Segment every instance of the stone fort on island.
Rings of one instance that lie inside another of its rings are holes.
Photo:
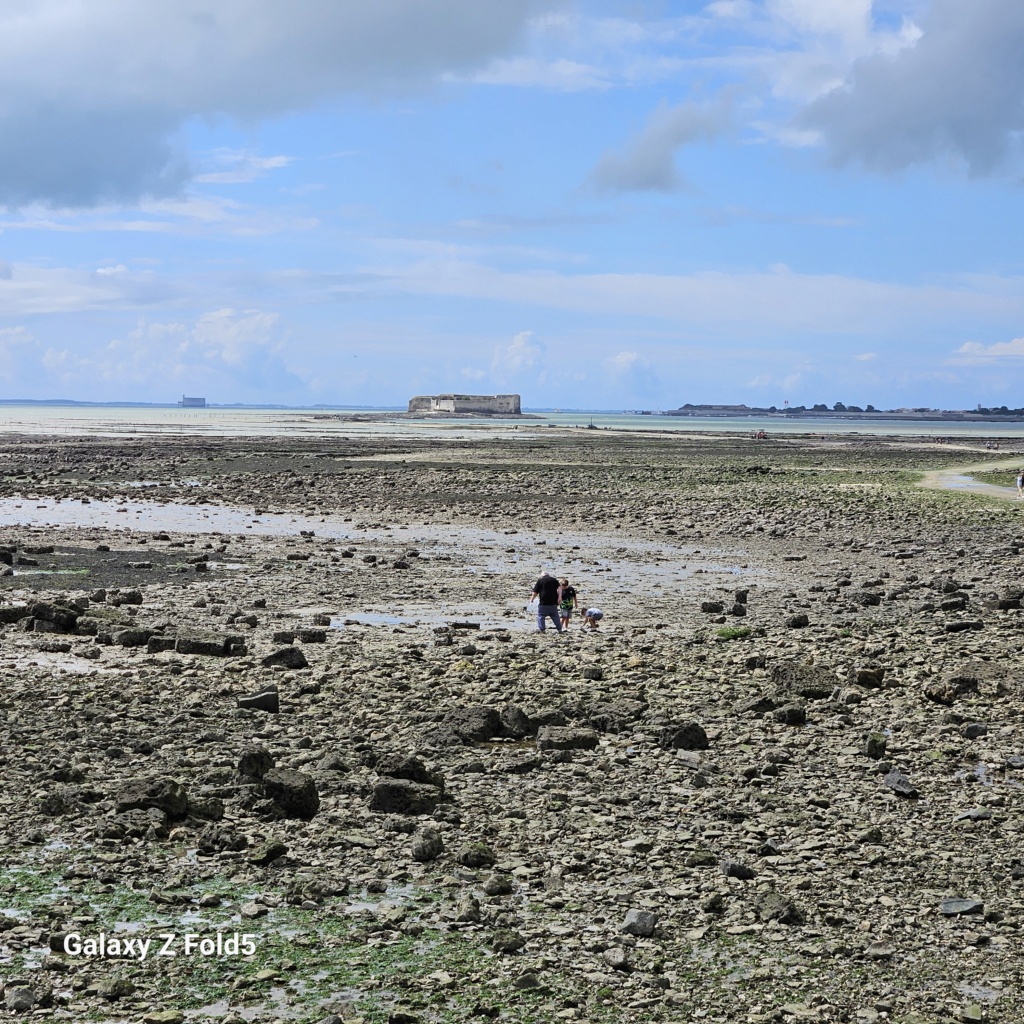
[[[517,415],[521,415],[521,402],[519,394],[484,395],[442,394],[434,396],[418,396],[411,399],[408,405],[408,413],[433,414]]]

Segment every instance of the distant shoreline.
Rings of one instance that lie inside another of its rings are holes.
[[[252,404],[248,403],[208,403],[204,406],[184,409],[189,413],[200,413],[206,410],[240,410],[339,414],[354,413],[383,418],[423,419],[537,420],[549,415],[568,415],[633,416],[646,418],[768,421],[801,422],[830,421],[880,423],[888,422],[911,423],[974,423],[1009,424],[1024,423],[1024,415],[1013,413],[982,413],[963,410],[933,410],[925,412],[880,411],[759,409],[755,407],[692,406],[672,410],[527,408],[519,415],[473,413],[409,414],[405,406]],[[177,402],[106,402],[63,399],[0,399],[0,407],[25,406],[54,408],[141,409],[183,409]]]

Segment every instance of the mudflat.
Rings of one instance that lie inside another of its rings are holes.
[[[0,648],[3,654],[0,972],[7,1011],[80,1021],[543,1021],[1016,1020],[1024,1014],[1019,961],[1024,915],[1021,569],[1024,510],[982,446],[900,438],[770,439],[535,429],[518,438],[188,439],[6,438],[0,444]],[[571,581],[582,604],[606,612],[599,629],[538,634],[526,599],[542,568]],[[983,463],[990,492],[920,487]]]

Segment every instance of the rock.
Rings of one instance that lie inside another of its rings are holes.
[[[887,747],[887,739],[885,735],[877,732],[867,734],[862,749],[864,755],[874,760],[880,760],[885,754]]]
[[[809,625],[809,617],[804,613],[799,613],[788,617],[785,621],[786,627],[791,629],[804,628]]]
[[[852,674],[857,684],[866,688],[877,688],[882,687],[887,669],[876,663],[870,663],[859,665],[855,668]]]
[[[177,1010],[146,1011],[142,1016],[142,1024],[182,1024],[185,1020],[184,1012]]]
[[[918,792],[907,776],[895,769],[886,774],[883,779],[883,784],[898,795],[911,799],[918,797]]]
[[[602,952],[602,958],[608,966],[615,970],[623,972],[628,972],[631,968],[629,953],[626,949],[620,946],[613,946]]]
[[[743,699],[734,706],[735,712],[740,715],[761,715],[773,711],[780,706],[780,702],[770,695],[763,695]]]
[[[501,734],[510,738],[517,739],[523,738],[531,734],[532,730],[530,718],[523,709],[510,705],[501,709],[499,715]]]
[[[4,1004],[7,1010],[11,1012],[22,1013],[30,1011],[36,1004],[35,992],[31,987],[25,986],[14,987],[8,986],[4,988]]]
[[[320,801],[315,781],[310,775],[300,771],[289,769],[273,768],[262,777],[262,784],[266,795],[278,806],[285,817],[311,821],[319,809]]]
[[[195,817],[205,818],[209,820],[221,820],[224,816],[225,810],[223,798],[215,796],[197,796],[190,794],[188,808],[188,813]]]
[[[257,866],[266,866],[289,851],[285,843],[275,840],[270,840],[261,844],[250,852],[247,857],[248,862]]]
[[[402,779],[382,779],[373,786],[367,802],[368,809],[377,812],[411,815],[432,814],[442,796],[440,789],[434,786],[417,783]]]
[[[463,846],[456,855],[457,862],[467,867],[473,868],[490,867],[495,863],[496,857],[493,851],[487,844],[480,842],[473,842]]]
[[[40,798],[37,805],[39,813],[51,817],[72,816],[81,813],[84,809],[83,804],[79,797],[77,790],[67,786],[58,786]]]
[[[269,750],[263,747],[249,747],[242,752],[238,764],[238,772],[244,776],[259,780],[263,778],[275,765],[275,761]]]
[[[116,812],[121,813],[131,810],[157,809],[162,811],[170,818],[180,818],[186,816],[189,800],[187,790],[179,783],[168,777],[151,778],[135,780],[122,787],[116,798]]]
[[[503,930],[495,933],[491,940],[491,947],[495,952],[505,954],[513,953],[523,948],[526,944],[526,940],[520,933],[510,930]]]
[[[97,994],[102,998],[112,1001],[128,996],[134,993],[136,986],[130,979],[122,977],[108,977],[101,980],[97,986]]]
[[[347,762],[339,752],[335,751],[327,754],[319,761],[317,766],[320,771],[328,771],[340,773],[346,773],[350,770]]]
[[[724,610],[724,603],[720,601],[702,601],[700,608],[701,612],[708,614],[721,614]]]
[[[435,787],[443,793],[445,786],[443,778],[438,774],[428,770],[422,761],[417,757],[398,754],[390,754],[379,758],[376,764],[375,769],[378,775],[407,780],[428,785]]]
[[[689,722],[684,724],[675,724],[664,727],[660,732],[658,740],[660,746],[664,749],[687,750],[703,750],[709,748],[709,740],[703,727],[698,722]]]
[[[757,877],[758,873],[757,870],[743,863],[729,859],[722,859],[720,862],[720,868],[723,875],[741,880],[751,880]]]
[[[894,946],[890,943],[883,941],[875,941],[868,945],[864,950],[864,954],[867,958],[877,960],[886,960],[890,959],[894,956],[896,951]]]
[[[961,632],[982,630],[985,626],[982,620],[956,620],[945,623],[943,628],[946,633],[957,633]]]
[[[445,746],[466,743],[484,742],[502,733],[502,721],[497,709],[483,706],[476,706],[449,711],[438,724],[425,731],[424,738],[430,745]]]
[[[51,603],[39,601],[30,602],[27,608],[27,614],[37,621],[49,623],[53,628],[47,631],[66,633],[73,632],[80,614],[79,610],[62,603]]]
[[[511,894],[514,890],[514,886],[512,880],[508,875],[495,873],[489,876],[482,882],[482,888],[486,895],[491,896],[501,896]]]
[[[444,842],[436,829],[427,827],[414,834],[411,845],[411,855],[414,860],[420,862],[431,862],[437,859],[444,851]]]
[[[539,750],[571,750],[580,749],[587,750],[596,748],[598,744],[598,736],[595,730],[587,727],[555,726],[548,726],[539,730],[537,737],[537,746]]]
[[[981,901],[962,898],[947,898],[940,901],[939,912],[945,916],[952,917],[973,914],[982,914],[984,910],[984,905]]]
[[[237,643],[241,641],[241,637],[230,637],[210,632],[190,632],[178,635],[174,645],[174,650],[180,654],[215,656],[221,657],[228,654],[232,643]]]
[[[712,867],[719,863],[718,859],[714,853],[710,850],[702,848],[698,848],[689,852],[685,857],[683,862],[686,867]]]
[[[620,929],[624,933],[638,937],[649,937],[653,935],[658,925],[658,915],[650,911],[630,908]]]
[[[279,713],[280,706],[278,690],[276,686],[267,686],[257,693],[251,695],[237,697],[237,707],[263,711],[274,714]]]
[[[583,668],[582,675],[584,679],[596,681],[600,681],[604,679],[604,670],[599,666],[587,666]]]
[[[641,717],[648,708],[646,703],[630,699],[621,699],[609,702],[597,702],[586,708],[586,717],[592,727],[600,732],[613,733],[623,732]]]
[[[779,691],[803,698],[817,700],[828,699],[836,688],[838,681],[834,672],[822,666],[804,664],[792,661],[783,661],[773,665],[768,676]]]
[[[988,726],[983,723],[975,722],[966,724],[961,729],[961,734],[965,739],[972,740],[980,738],[988,734]]]
[[[760,920],[767,922],[776,922],[788,925],[801,925],[806,922],[802,911],[790,900],[778,893],[772,892],[767,894],[758,901],[757,910]]]
[[[264,657],[261,661],[262,667],[282,667],[290,669],[302,669],[308,667],[308,662],[302,650],[297,647],[289,646],[280,649]]]
[[[776,723],[787,725],[804,725],[806,722],[806,710],[803,705],[795,702],[784,705],[773,712],[773,718]]]
[[[133,627],[125,629],[119,630],[112,634],[113,643],[119,646],[128,648],[141,647],[147,646],[149,640],[153,634],[153,630],[139,627]]]

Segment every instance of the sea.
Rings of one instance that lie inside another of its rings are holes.
[[[484,418],[477,419],[455,418],[406,419],[395,413],[357,409],[314,409],[152,406],[0,404],[0,433],[34,435],[96,435],[120,437],[155,435],[208,436],[296,436],[323,437],[356,435],[467,438],[487,434],[517,438],[542,436],[548,429],[586,429],[673,434],[749,435],[763,429],[769,436],[788,435],[836,436],[841,435],[926,437],[936,439],[1003,438],[1024,439],[1024,423],[963,422],[919,419],[914,421],[874,419],[867,421],[821,418],[809,420],[745,417],[690,417],[608,412],[566,412],[534,413],[520,419]]]

